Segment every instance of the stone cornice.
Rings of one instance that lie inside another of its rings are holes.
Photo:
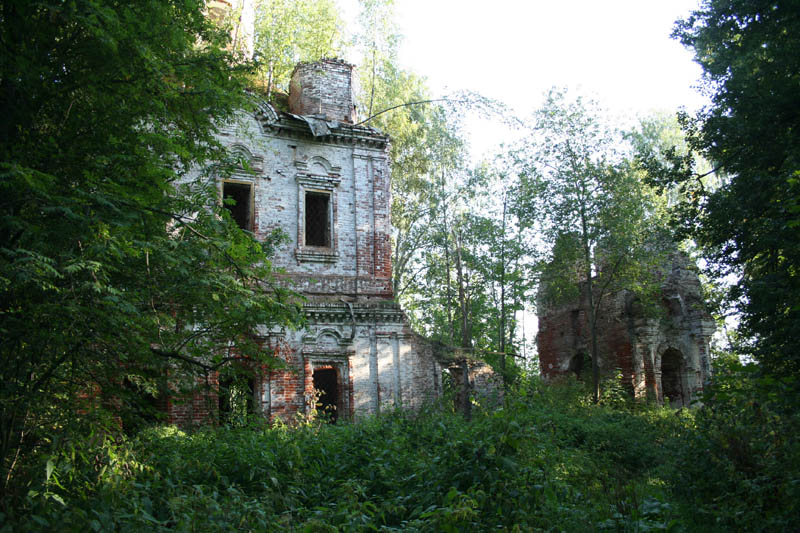
[[[311,302],[303,305],[303,311],[306,318],[310,321],[328,323],[338,323],[351,324],[354,317],[357,324],[385,323],[404,324],[405,316],[399,305],[392,301],[383,303],[362,303],[352,302],[352,318],[347,303],[319,303]]]
[[[314,136],[310,126],[306,122],[286,113],[268,113],[262,109],[257,113],[256,118],[262,126],[264,132],[287,138],[293,138],[329,144],[353,146],[384,150],[388,148],[389,137],[378,132],[371,128],[333,122],[328,123],[328,134]]]

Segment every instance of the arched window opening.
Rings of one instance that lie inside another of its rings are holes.
[[[574,374],[577,379],[581,381],[590,373],[592,366],[591,361],[591,357],[587,354],[583,352],[579,352],[570,359],[568,370],[570,373]]]

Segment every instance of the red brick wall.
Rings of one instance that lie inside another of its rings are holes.
[[[269,373],[270,387],[270,403],[264,407],[266,416],[271,420],[279,417],[285,421],[289,421],[299,412],[304,412],[304,399],[305,385],[301,354],[291,348],[285,340],[281,339],[270,343],[274,356],[286,365],[284,369],[274,370]]]
[[[182,393],[176,390],[166,399],[167,422],[182,427],[188,427],[200,425],[218,423],[218,397],[217,393],[219,382],[219,376],[217,372],[210,372],[207,377],[201,376],[196,378],[194,390]]]
[[[539,317],[539,330],[537,338],[541,372],[547,379],[570,374],[569,365],[571,358],[581,353],[591,356],[591,335],[586,307],[564,306],[559,308],[548,310]],[[633,350],[632,337],[626,317],[614,306],[615,300],[609,298],[599,311],[597,326],[598,336],[598,351],[601,374],[611,373],[617,369],[621,369],[624,383],[632,383],[633,370]]]

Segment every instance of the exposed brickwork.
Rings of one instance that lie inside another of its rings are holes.
[[[638,310],[632,295],[625,290],[605,298],[598,313],[598,361],[601,373],[607,375],[618,369],[622,372],[623,382],[636,397],[649,397],[659,401],[665,400],[662,382],[662,356],[668,352],[678,358],[677,367],[669,367],[667,379],[676,384],[671,402],[677,406],[688,405],[697,398],[710,374],[709,345],[715,326],[703,303],[699,278],[686,255],[675,253],[663,275],[661,298],[664,315],[660,318],[647,318]],[[576,373],[581,355],[591,356],[591,341],[588,319],[588,296],[585,292],[579,300],[557,307],[542,307],[539,316],[539,330],[537,338],[541,372],[547,379]]]
[[[217,372],[212,372],[205,376],[201,376],[196,378],[194,387],[187,391],[173,390],[172,395],[165,400],[167,417],[167,423],[185,427],[216,423],[218,416],[218,396],[215,392],[219,385],[219,377]]]
[[[302,63],[296,66],[291,78],[290,85],[289,104],[290,112],[299,115],[320,116],[332,121],[341,121],[352,124],[356,122],[356,115],[353,95],[352,76],[353,66],[342,61],[333,59],[324,59],[318,62],[310,63]]]
[[[261,240],[278,228],[289,236],[289,242],[278,249],[272,263],[282,270],[281,279],[306,296],[306,328],[300,331],[261,331],[269,349],[284,365],[264,373],[254,388],[255,405],[266,418],[290,421],[309,412],[313,406],[314,371],[327,370],[336,371],[338,414],[357,418],[389,406],[418,407],[441,394],[441,368],[429,343],[411,331],[404,314],[392,298],[390,187],[387,137],[370,128],[356,126],[351,85],[352,66],[337,60],[324,60],[318,63],[299,65],[293,76],[290,97],[291,114],[277,113],[265,104],[256,115],[241,114],[237,121],[222,128],[221,141],[249,160],[253,172],[239,171],[231,179],[253,185],[253,233]],[[328,196],[329,247],[306,245],[306,193]],[[173,415],[176,422],[205,420],[210,413],[201,410],[201,399]]]
[[[483,362],[464,357],[463,354],[456,353],[456,358],[450,360],[447,369],[456,392],[454,400],[454,406],[456,410],[464,414],[468,419],[471,415],[472,406],[475,401],[485,406],[501,405],[504,394],[504,389],[501,377],[492,370],[490,366]]]

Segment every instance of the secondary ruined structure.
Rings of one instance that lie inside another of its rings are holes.
[[[273,258],[273,264],[286,270],[285,281],[308,298],[303,310],[308,321],[305,329],[298,331],[261,331],[263,345],[285,361],[287,369],[268,371],[250,383],[253,409],[269,418],[289,418],[312,409],[315,389],[323,392],[321,402],[338,416],[353,417],[376,412],[387,406],[416,407],[441,393],[441,367],[430,344],[413,332],[392,294],[390,243],[390,181],[388,163],[388,138],[372,128],[355,125],[352,79],[353,66],[336,59],[298,65],[292,77],[288,112],[279,112],[265,103],[256,114],[242,114],[237,122],[224,129],[222,140],[245,164],[232,177],[218,180],[220,198],[233,198],[236,206],[229,206],[235,222],[261,240],[277,228],[289,234],[289,243],[282,246]],[[169,406],[170,421],[182,423],[201,422],[215,416],[207,398]]]
[[[661,402],[668,398],[671,405],[677,407],[690,405],[698,396],[710,374],[709,346],[715,325],[703,302],[700,283],[696,270],[684,254],[674,253],[663,279],[661,293],[663,312],[661,318],[647,318],[629,291],[621,291],[608,297],[603,303],[598,315],[599,347],[598,359],[601,374],[609,374],[617,370],[621,371],[623,382],[637,398],[651,398]],[[548,378],[570,375],[591,376],[591,341],[588,319],[587,293],[578,300],[558,307],[543,307],[540,311],[537,341],[542,375]]]

